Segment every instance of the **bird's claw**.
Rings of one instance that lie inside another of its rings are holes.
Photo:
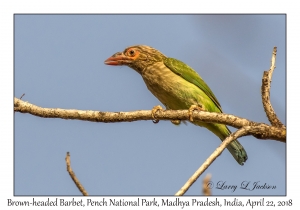
[[[197,105],[191,105],[191,107],[189,109],[189,119],[192,123],[193,121],[193,116],[192,118],[193,111],[197,110],[198,111],[203,111],[203,108],[201,106]]]
[[[155,106],[152,108],[152,118],[153,118],[152,122],[156,124],[160,121],[154,117],[156,116],[154,116],[157,111],[159,110],[163,110],[163,108],[159,105]]]

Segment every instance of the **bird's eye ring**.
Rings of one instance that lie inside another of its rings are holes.
[[[135,52],[132,48],[130,51],[129,49],[129,54],[130,56],[134,56],[135,54]]]

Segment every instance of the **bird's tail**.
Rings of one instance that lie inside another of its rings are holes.
[[[240,165],[244,165],[244,163],[248,158],[247,154],[245,150],[238,140],[233,140],[227,147],[227,148],[232,155],[235,159]],[[227,131],[227,135],[221,139],[222,141],[226,139],[225,138],[231,134],[231,131],[225,126]]]
[[[227,147],[227,148],[232,155],[235,159],[240,165],[244,165],[244,163],[248,158],[247,154],[245,150],[241,144],[240,144],[238,140],[234,140],[234,141],[230,143]]]
[[[244,165],[244,163],[248,158],[247,154],[245,150],[238,140],[234,140],[226,147],[235,159],[240,165]],[[218,124],[210,124],[207,128],[217,135],[221,140],[222,141],[226,139],[231,133],[231,132],[226,125]]]

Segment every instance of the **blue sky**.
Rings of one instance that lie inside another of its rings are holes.
[[[273,47],[278,46],[276,68],[272,78],[271,95],[271,102],[280,120],[286,125],[286,20],[284,15],[14,15],[14,83],[14,96],[19,98],[25,92],[24,100],[42,107],[116,112],[121,111],[148,110],[160,103],[147,89],[140,75],[127,67],[114,67],[105,65],[103,60],[131,45],[142,44],[152,46],[168,56],[181,60],[196,70],[211,88],[221,104],[224,112],[246,118],[255,121],[268,123],[261,101],[260,89],[263,71],[268,70]],[[99,123],[71,120],[38,118],[29,114],[15,113],[14,148],[14,195],[81,195],[67,173],[65,161],[66,152],[70,151],[73,170],[90,195],[174,195],[220,143],[219,139],[207,130],[191,124],[175,126],[168,121],[161,121],[157,124],[147,121],[116,123]],[[234,192],[230,190],[212,189],[213,195],[286,195],[286,144],[270,140],[258,140],[251,136],[238,139],[246,150],[249,158],[244,166],[239,166],[226,149],[189,190],[185,195],[201,195],[202,179],[208,173],[212,174],[212,182],[239,186]],[[276,186],[275,190],[244,190],[239,188],[243,181],[254,182]]]

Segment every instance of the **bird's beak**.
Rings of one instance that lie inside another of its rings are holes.
[[[116,53],[106,60],[103,62],[107,65],[124,65],[128,64],[132,62],[132,59],[126,56],[121,52],[117,52],[119,53]]]

